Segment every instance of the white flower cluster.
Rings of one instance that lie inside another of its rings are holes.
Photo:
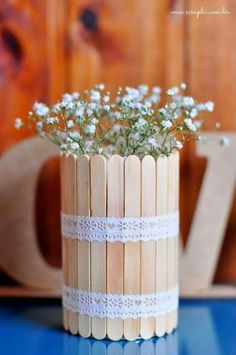
[[[187,85],[183,83],[178,87],[172,87],[166,91],[167,102],[164,106],[160,106],[161,100],[161,88],[157,86],[150,89],[146,84],[135,87],[118,88],[115,97],[106,90],[104,84],[95,85],[91,90],[87,90],[82,93],[75,92],[71,94],[64,94],[61,100],[50,108],[43,103],[36,102],[28,116],[32,124],[34,123],[40,136],[50,140],[57,144],[63,152],[71,152],[77,154],[102,154],[106,156],[113,154],[118,154],[125,156],[132,154],[143,156],[147,154],[157,157],[162,154],[168,156],[174,149],[181,149],[186,141],[192,139],[200,139],[197,133],[202,124],[202,119],[198,117],[204,111],[213,112],[214,104],[209,101],[205,103],[199,103],[191,97],[183,95]],[[22,128],[23,122],[19,117],[15,122],[15,128]]]

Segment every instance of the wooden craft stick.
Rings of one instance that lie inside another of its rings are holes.
[[[140,217],[140,190],[141,186],[140,181],[141,168],[140,159],[136,156],[129,156],[125,162],[125,217]],[[126,242],[124,246],[124,294],[140,294],[140,242]],[[140,330],[139,319],[136,320],[132,319],[124,320],[124,337],[129,340],[134,340],[139,336]]]
[[[106,159],[98,154],[91,159],[91,216],[106,217]],[[91,243],[91,292],[106,293],[106,242],[98,242],[94,241],[96,242]],[[102,319],[95,316],[92,320],[92,336],[98,339],[103,339],[106,335],[106,319]]]
[[[78,198],[77,203],[77,214],[81,216],[90,216],[90,161],[89,157],[85,155],[81,155],[78,159],[77,164],[77,194]],[[87,241],[78,241],[78,289],[86,291],[90,291],[90,243]],[[89,337],[91,333],[91,319],[87,316],[79,315],[79,334],[84,337]]]
[[[60,161],[60,166],[61,186],[61,209],[63,213],[67,213],[68,212],[67,201],[67,194],[66,173],[66,162],[67,158],[66,155],[62,155]],[[66,237],[62,236],[62,257],[63,277],[63,281],[65,285],[68,285],[68,273],[67,258],[68,260],[67,253],[67,241],[68,241]],[[63,309],[63,322],[65,330],[69,330],[69,312],[64,307]]]
[[[142,216],[154,216],[156,212],[156,166],[154,158],[150,156],[145,156],[142,161],[142,167],[141,202],[141,210]],[[155,285],[156,281],[155,272],[156,257],[155,246],[155,241],[142,241],[141,244],[141,294],[151,294],[155,293]],[[140,330],[140,334],[142,338],[146,339],[150,338],[154,335],[155,329],[155,319],[152,317],[146,319],[144,318],[141,319]]]
[[[65,181],[67,192],[67,213],[71,215],[76,214],[76,163],[77,159],[75,155],[69,154],[66,160],[66,177]],[[77,288],[78,273],[77,266],[77,241],[70,238],[67,241],[67,247],[68,259],[67,263],[68,267],[68,284],[70,287]],[[72,334],[76,334],[78,331],[78,317],[76,313],[69,311],[69,328]]]
[[[123,217],[124,213],[124,162],[123,158],[117,155],[110,156],[108,163],[108,195],[107,200],[108,206],[107,215],[110,217]],[[113,243],[107,243],[107,294],[123,294],[123,244],[120,242],[115,242]],[[118,319],[107,319],[107,333],[109,338],[113,340],[119,340],[123,335],[123,320],[116,318]]]
[[[168,158],[168,213],[176,212],[177,184],[177,162],[178,152],[171,154]],[[167,289],[171,289],[176,286],[175,282],[176,276],[176,238],[168,239],[167,254]],[[167,333],[171,333],[174,328],[174,325],[176,316],[176,312],[170,312],[167,316]]]
[[[162,156],[157,159],[156,166],[156,216],[167,214],[167,202],[168,186],[167,182],[168,174],[168,158],[163,156]],[[162,239],[156,242],[156,293],[167,291],[167,240]],[[161,315],[156,318],[155,331],[157,336],[163,336],[166,331],[166,315]]]
[[[180,157],[179,152],[176,152],[175,155],[176,155],[175,164],[176,184],[175,203],[175,211],[179,211],[179,197],[180,181],[179,183],[180,175],[180,170],[179,172],[180,166]],[[175,240],[175,266],[174,283],[174,287],[178,285],[179,279],[179,254],[178,250],[179,240],[179,234]],[[178,322],[178,310],[177,310],[173,312],[173,326],[174,330],[177,326]]]

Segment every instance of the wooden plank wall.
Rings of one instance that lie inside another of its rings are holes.
[[[32,134],[28,132],[16,132],[12,124],[14,117],[23,116],[36,99],[45,101],[49,103],[56,100],[63,92],[82,89],[97,82],[105,82],[112,91],[116,85],[135,85],[141,83],[164,86],[175,85],[183,80],[189,84],[191,94],[202,100],[211,99],[216,102],[216,112],[210,116],[205,128],[211,129],[214,120],[221,121],[223,130],[235,130],[236,122],[233,117],[236,88],[235,80],[236,34],[234,28],[236,4],[234,0],[190,0],[137,1],[127,0],[113,1],[65,0],[2,0],[0,4],[0,105],[1,109],[0,154],[16,142]],[[57,248],[53,250],[53,244],[59,240],[59,201],[48,207],[52,211],[54,223],[41,212],[40,206],[44,204],[45,199],[59,194],[59,182],[57,161],[44,167],[39,183],[38,204],[37,212],[39,227],[39,241],[45,255],[52,264],[59,265],[60,256]],[[188,231],[197,197],[205,163],[203,159],[196,158],[193,144],[182,153],[181,173],[182,177],[181,190],[182,230],[185,240]],[[236,213],[234,205],[221,257],[221,261],[217,274],[217,280],[236,281],[236,261],[235,221]],[[213,9],[224,6],[232,12],[229,16],[204,16],[197,20],[194,16],[179,16],[170,14],[170,10],[197,9],[202,6]],[[190,190],[192,198],[188,199]],[[45,233],[49,236],[46,242]]]

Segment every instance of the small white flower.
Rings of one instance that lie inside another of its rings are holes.
[[[98,149],[98,154],[102,154],[103,152],[103,148],[101,147],[99,148]]]
[[[109,95],[105,95],[103,98],[103,102],[105,103],[109,103],[110,99],[110,96]]]
[[[194,124],[193,125],[192,119],[188,118],[184,120],[185,123],[189,130],[189,131],[194,132],[197,130],[197,129]]]
[[[139,90],[134,88],[128,87],[126,87],[126,92],[132,101],[132,99],[136,99],[134,100],[139,99],[140,94]]]
[[[147,121],[145,119],[141,118],[139,118],[137,122],[136,122],[134,126],[138,129],[144,127],[147,123]]]
[[[77,151],[80,147],[78,143],[76,142],[72,142],[71,144],[71,148],[73,151]]]
[[[73,120],[69,120],[67,123],[67,128],[70,129],[74,127],[74,124]]]
[[[161,108],[159,111],[159,113],[163,114],[161,115],[166,115],[167,114],[167,110],[165,108]]]
[[[193,118],[195,118],[198,114],[198,112],[196,108],[193,108],[190,113],[190,117]]]
[[[211,101],[209,101],[205,103],[206,110],[210,112],[212,112],[214,109],[214,103]]]
[[[91,109],[87,109],[87,114],[90,118],[91,115],[93,115],[93,111]]]
[[[181,83],[180,87],[182,90],[186,90],[187,86],[186,83],[182,82],[184,83]]]
[[[151,96],[147,98],[147,101],[151,103],[152,104],[158,103],[160,100],[160,96],[156,94],[155,94],[151,95]]]
[[[194,101],[192,97],[187,97],[187,96],[183,98],[183,106],[187,108],[194,106]]]
[[[86,143],[85,141],[85,146],[86,150],[92,149],[91,148],[93,145],[93,141],[87,141]]]
[[[92,118],[90,122],[91,122],[92,125],[96,125],[98,123],[98,119],[94,118]]]
[[[179,141],[176,141],[175,146],[177,149],[182,149],[183,148],[183,144]]]
[[[97,85],[96,83],[95,88],[102,91],[103,89],[104,91],[105,85],[102,83],[98,84]]]
[[[59,122],[59,121],[58,117],[48,117],[46,121],[47,124],[49,125],[58,124]]]
[[[91,90],[90,98],[92,101],[99,102],[101,98],[101,95],[99,91],[95,90]]]
[[[143,84],[138,86],[138,91],[139,89],[140,94],[144,96],[147,95],[148,91],[149,91],[149,87],[146,85]]]
[[[170,105],[171,109],[174,110],[176,109],[177,105],[175,102],[172,102]]]
[[[172,96],[176,95],[179,91],[178,87],[172,87],[174,88],[169,88],[171,89],[167,90],[167,95]]]
[[[82,117],[84,113],[84,108],[81,104],[81,106],[78,106],[75,111],[75,116],[80,117]]]
[[[230,139],[228,137],[224,136],[225,137],[221,137],[220,142],[221,145],[225,147],[229,146],[230,144]]]
[[[190,107],[194,106],[194,99],[191,97],[187,97],[187,96],[183,98],[183,105],[186,107]]]
[[[158,148],[159,145],[158,144],[154,138],[149,138],[148,140],[148,144],[153,148],[155,149]]]
[[[92,125],[87,125],[85,128],[85,133],[90,134],[94,134],[96,130],[96,126],[91,124]]]
[[[70,133],[70,137],[71,137],[76,140],[80,139],[80,137],[81,137],[79,132],[78,131],[74,131]]]
[[[139,141],[140,140],[140,136],[139,132],[136,132],[131,134],[131,138],[135,141]]]
[[[49,108],[44,104],[39,102],[35,102],[34,106],[33,107],[34,110],[39,117],[46,116],[49,112]]]
[[[161,91],[161,88],[158,86],[156,86],[152,88],[152,93],[156,95],[160,95]]]
[[[169,129],[172,125],[172,124],[170,120],[164,120],[160,122],[162,123],[160,124],[164,127],[162,128]]]
[[[20,129],[23,125],[22,119],[21,118],[17,118],[15,121],[15,124],[14,125],[16,129]]]
[[[77,92],[73,92],[72,95],[73,99],[77,100],[79,98],[80,94]]]
[[[73,101],[73,95],[66,93],[62,96],[64,102],[69,103]]]
[[[59,114],[61,110],[61,105],[62,104],[58,103],[54,105],[52,109],[52,110],[55,114]]]
[[[112,108],[108,105],[104,105],[103,107],[104,111],[108,111],[107,112]]]

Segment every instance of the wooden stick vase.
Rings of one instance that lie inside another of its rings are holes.
[[[147,155],[141,160],[135,156],[124,158],[115,154],[108,159],[98,155],[93,157],[68,155],[61,156],[62,215],[63,265],[64,278],[63,295],[64,328],[74,334],[101,339],[107,337],[113,340],[125,339],[134,340],[139,337],[147,339],[155,335],[160,336],[173,331],[177,325],[178,297],[178,218],[179,182],[179,155],[176,151],[168,157],[160,157],[155,161],[153,157]]]

